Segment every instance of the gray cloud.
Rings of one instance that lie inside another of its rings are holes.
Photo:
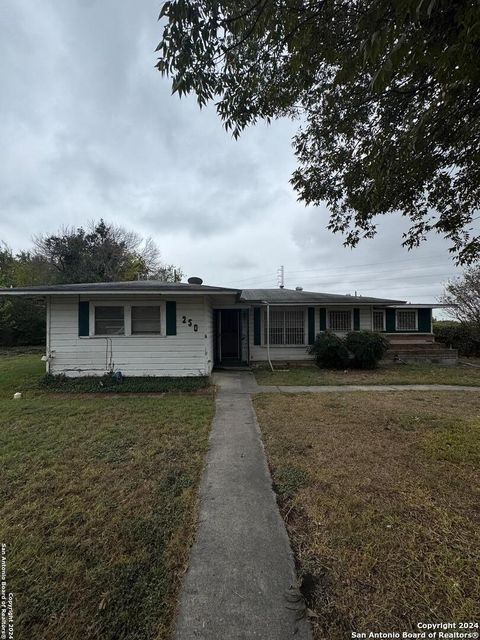
[[[112,0],[43,1],[41,10],[33,14],[29,0],[5,0],[0,6],[0,18],[5,27],[0,46],[0,72],[3,80],[0,101],[0,237],[17,249],[29,246],[31,234],[55,231],[60,225],[85,225],[90,219],[101,217],[155,238],[166,261],[180,264],[187,273],[197,273],[213,284],[275,286],[277,266],[284,263],[287,285],[341,292],[358,290],[373,294],[431,298],[440,292],[443,275],[455,272],[443,241],[437,237],[410,255],[400,246],[403,221],[393,218],[381,222],[379,238],[362,243],[354,252],[342,247],[342,239],[325,230],[329,215],[325,209],[306,208],[298,203],[288,181],[295,164],[290,142],[296,123],[282,121],[247,130],[238,142],[225,133],[213,107],[200,111],[193,97],[181,100],[170,95],[170,85],[155,70],[155,49],[160,37],[158,0],[139,3],[119,3]]]

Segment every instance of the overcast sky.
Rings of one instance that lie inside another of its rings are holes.
[[[328,213],[326,208],[306,208],[298,202],[288,180],[296,164],[290,140],[299,123],[283,121],[250,129],[236,142],[224,130],[213,108],[200,111],[193,98],[180,100],[170,94],[170,85],[154,68],[160,29],[157,19],[160,1],[118,2],[111,0],[42,0],[41,6],[32,0],[4,0],[0,5],[0,69],[2,85],[0,96],[0,238],[16,250],[29,247],[33,233],[54,232],[62,225],[80,226],[100,217],[153,238],[160,248],[165,261],[181,266],[187,276],[200,275],[207,284],[249,287],[276,287],[278,266],[285,265],[285,286],[340,293],[355,292],[425,302],[435,301],[448,277],[457,272],[448,254],[446,242],[436,235],[419,249],[409,253],[401,247],[401,234],[407,227],[400,217],[386,219],[379,227],[379,235],[354,250],[343,248],[341,237],[327,232]]]

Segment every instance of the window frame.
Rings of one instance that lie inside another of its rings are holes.
[[[294,311],[302,314],[303,320],[303,342],[299,343],[291,343],[273,344],[269,341],[269,348],[287,348],[304,347],[307,345],[308,331],[308,318],[306,308],[300,307],[275,307],[270,304],[270,315],[274,311],[284,313],[290,311]],[[263,324],[261,336],[262,342],[262,346],[267,346],[267,310],[265,309],[262,315],[262,320]],[[283,336],[285,337],[286,330],[285,323],[285,317],[284,315],[283,328]]]
[[[418,309],[395,309],[395,328],[396,332],[407,333],[418,332]],[[399,328],[399,322],[398,320],[399,316],[399,312],[403,312],[412,313],[415,315],[415,329],[403,329]]]
[[[89,299],[90,306],[89,325],[89,335],[80,337],[81,338],[118,338],[116,339],[130,338],[139,339],[152,338],[156,339],[161,338],[166,338],[166,300],[144,300],[124,302],[126,300],[118,300],[98,301]],[[160,307],[160,333],[150,334],[140,334],[138,333],[132,334],[131,327],[131,306],[156,306]],[[97,307],[109,307],[107,306],[119,307],[123,307],[124,311],[124,334],[95,334],[95,311]]]
[[[386,330],[386,310],[384,309],[372,309],[372,331],[376,331],[385,332]],[[375,329],[374,324],[374,314],[377,313],[381,313],[382,315],[382,329]]]
[[[335,308],[337,309],[327,309],[326,329],[335,333],[348,333],[353,331],[354,319],[353,315],[354,313],[353,308],[349,308],[345,309]],[[337,313],[339,312],[344,312],[349,313],[350,319],[350,325],[348,329],[344,330],[333,329],[331,326],[330,317],[330,313]]]

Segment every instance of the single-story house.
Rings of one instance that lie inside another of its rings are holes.
[[[434,344],[432,329],[432,309],[440,304],[409,304],[399,300],[303,291],[300,287],[294,289],[237,289],[204,285],[200,278],[190,278],[188,283],[170,283],[150,280],[0,289],[0,296],[41,296],[46,300],[47,315],[46,369],[48,373],[70,376],[93,376],[118,371],[128,376],[204,376],[210,374],[214,366],[250,365],[265,362],[299,362],[311,360],[307,349],[318,333],[327,330],[340,334],[358,330],[372,330],[385,333],[392,345],[392,352],[403,354],[407,351],[427,357],[432,350],[437,360],[452,360],[454,353]]]

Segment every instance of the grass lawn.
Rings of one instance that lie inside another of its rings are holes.
[[[15,637],[48,640],[157,640],[170,637],[178,592],[194,532],[197,488],[203,464],[213,407],[212,395],[169,394],[162,396],[99,397],[71,395],[54,396],[32,389],[44,369],[38,354],[0,357],[0,500],[1,506],[0,541],[7,544],[7,591],[14,591]],[[13,392],[24,389],[24,399],[13,401]]]
[[[385,384],[438,384],[480,386],[480,367],[459,364],[454,366],[444,366],[436,364],[399,364],[397,365],[384,365],[370,371],[352,370],[342,371],[321,369],[315,366],[292,368],[286,371],[279,371],[273,372],[265,368],[255,369],[254,374],[259,385],[303,385],[310,386],[314,385]]]
[[[308,606],[319,616],[313,619],[315,639],[344,640],[353,632],[416,630],[417,622],[441,622],[478,621],[480,616],[480,397],[466,392],[430,393],[411,392],[358,394],[300,395],[260,394],[254,400],[279,501],[296,557]]]

